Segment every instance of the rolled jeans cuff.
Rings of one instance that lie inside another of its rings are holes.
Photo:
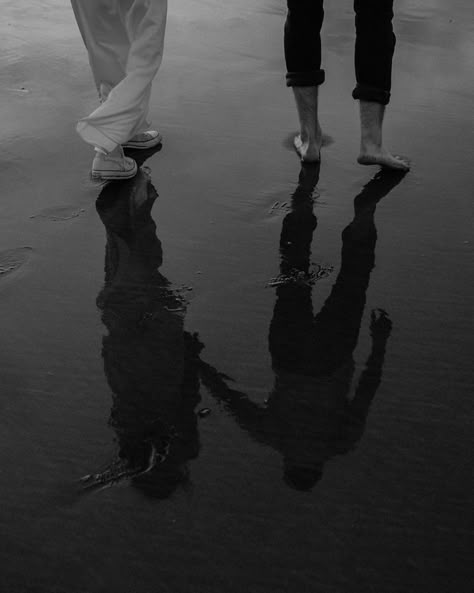
[[[305,87],[318,86],[324,83],[325,79],[325,71],[321,69],[318,70],[302,72],[288,72],[286,75],[286,86],[291,87]]]
[[[86,142],[97,148],[101,149],[106,153],[112,152],[117,147],[119,143],[113,140],[104,134],[98,129],[83,119],[78,122],[76,129],[81,138]]]
[[[379,103],[383,105],[387,105],[390,100],[390,92],[368,85],[361,84],[357,84],[355,88],[352,93],[352,97],[357,100],[361,100],[371,102]]]

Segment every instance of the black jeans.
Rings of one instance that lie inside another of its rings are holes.
[[[376,102],[386,105],[390,99],[392,62],[396,39],[392,28],[393,10],[393,0],[354,0],[356,36],[355,49],[355,62],[356,86],[352,94],[354,99]],[[287,86],[317,86],[324,82],[325,74],[321,67],[321,38],[320,33],[324,17],[323,0],[287,0],[288,12],[285,26],[284,43],[287,72],[286,78]]]

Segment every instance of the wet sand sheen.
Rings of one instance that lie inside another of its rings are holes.
[[[163,150],[147,155],[146,171],[130,182],[99,187],[88,182],[91,153],[74,134],[74,124],[96,101],[84,52],[68,5],[51,0],[40,14],[6,2],[2,36],[0,163],[2,188],[0,250],[0,294],[3,316],[0,468],[3,476],[0,525],[6,544],[1,554],[2,591],[120,592],[333,592],[470,591],[472,582],[471,457],[472,445],[472,195],[471,66],[473,58],[471,4],[460,0],[449,10],[440,1],[399,0],[393,100],[387,116],[386,137],[391,149],[411,157],[414,169],[406,176],[383,176],[355,164],[358,146],[356,110],[351,99],[353,28],[351,6],[341,0],[326,4],[324,61],[328,79],[322,91],[321,120],[334,142],[324,148],[321,168],[302,168],[283,142],[297,126],[293,100],[284,85],[282,45],[283,7],[282,2],[239,0],[230,5],[190,0],[171,6],[165,58],[153,93],[152,116],[164,137]],[[93,475],[85,491],[80,476]]]

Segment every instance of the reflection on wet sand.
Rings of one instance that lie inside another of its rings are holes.
[[[319,165],[302,167],[298,186],[292,197],[291,210],[283,220],[280,242],[280,278],[284,279],[277,287],[276,301],[269,333],[269,346],[275,378],[274,385],[265,406],[255,404],[244,394],[230,388],[223,377],[209,366],[202,366],[202,379],[213,395],[224,402],[240,426],[259,442],[273,447],[283,455],[285,483],[298,490],[310,490],[321,477],[324,464],[336,455],[346,453],[355,447],[362,436],[370,406],[381,380],[386,344],[393,324],[383,310],[372,310],[370,327],[372,342],[371,352],[356,386],[354,396],[349,397],[355,368],[353,354],[357,344],[371,272],[374,266],[377,235],[374,218],[377,203],[401,181],[405,173],[382,171],[374,177],[354,200],[354,219],[342,232],[342,250],[341,267],[330,294],[319,313],[313,314],[312,289],[315,279],[310,270],[311,245],[317,222],[313,209],[313,196],[319,177]]]
[[[141,169],[133,180],[106,185],[97,201],[97,210],[106,229],[105,284],[97,299],[107,333],[104,337],[102,352],[105,373],[113,395],[110,423],[117,435],[118,457],[102,472],[86,477],[85,486],[105,486],[126,478],[147,494],[159,498],[166,498],[180,485],[188,483],[187,461],[198,456],[199,442],[195,407],[200,400],[197,363],[202,346],[196,336],[183,331],[185,302],[159,270],[163,260],[162,245],[156,234],[156,225],[151,216],[151,210],[157,194],[146,171]]]

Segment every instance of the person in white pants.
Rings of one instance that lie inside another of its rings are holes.
[[[80,120],[76,129],[84,140],[95,148],[96,154],[92,166],[92,177],[99,180],[121,179],[133,177],[137,171],[137,163],[124,155],[123,148],[148,149],[161,143],[161,136],[156,130],[150,130],[147,120],[152,83],[162,62],[167,10],[167,0],[71,0],[75,17],[89,56],[89,61],[101,103],[90,115]]]

